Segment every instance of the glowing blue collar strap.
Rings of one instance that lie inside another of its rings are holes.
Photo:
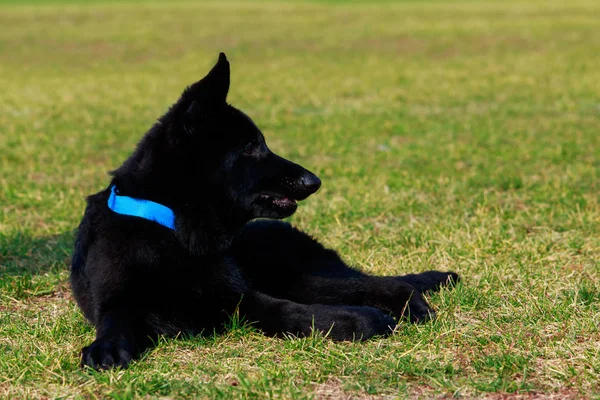
[[[142,218],[153,221],[173,230],[175,230],[175,216],[173,211],[169,208],[163,205],[147,200],[134,198],[117,194],[115,186],[111,186],[111,193],[108,199],[108,206],[114,213]]]

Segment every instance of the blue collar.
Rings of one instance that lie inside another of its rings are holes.
[[[114,212],[119,214],[143,218],[157,223],[173,230],[175,230],[175,216],[173,211],[169,208],[163,205],[147,200],[134,198],[117,194],[118,191],[114,185],[111,188],[111,193],[108,199],[108,207]]]

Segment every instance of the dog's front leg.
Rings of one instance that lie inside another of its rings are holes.
[[[453,287],[461,280],[458,274],[454,272],[427,271],[421,273],[404,275],[395,277],[396,280],[406,283],[412,286],[422,293],[439,291],[443,287]]]
[[[129,363],[139,352],[142,347],[142,343],[139,339],[139,335],[136,335],[136,319],[125,307],[104,312],[98,319],[96,326],[96,340],[88,346],[82,349],[81,367],[88,366],[95,369],[107,369],[113,367],[120,367],[125,368]]]
[[[422,322],[435,317],[435,313],[417,289],[408,283],[400,280],[395,277],[385,277],[368,275],[357,272],[357,275],[350,277],[341,277],[306,275],[299,277],[293,289],[289,291],[292,300],[305,303],[346,304],[350,305],[374,307],[393,313],[397,318],[407,318],[413,322]]]
[[[373,307],[335,306],[320,304],[302,304],[287,300],[275,298],[259,292],[254,291],[246,294],[240,305],[240,313],[264,332],[265,334],[275,336],[288,333],[298,336],[308,336],[314,330],[327,334],[334,340],[341,341],[365,340],[376,335],[386,335],[391,333],[396,324],[392,317]]]
[[[398,318],[406,318],[413,322],[421,322],[435,318],[435,312],[428,304],[418,289],[406,282],[395,279],[395,277],[388,277],[365,275],[362,281],[364,293],[364,303],[368,305],[392,312]]]

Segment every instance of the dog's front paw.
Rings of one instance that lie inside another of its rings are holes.
[[[399,300],[394,311],[394,315],[398,318],[408,320],[413,323],[421,323],[435,319],[436,315],[434,310],[430,307],[419,291],[413,290],[407,302],[405,297]]]
[[[454,287],[461,279],[457,273],[453,272],[429,271],[418,273],[419,274],[411,274],[397,277],[399,281],[409,284],[422,293],[438,291],[443,287]]]
[[[336,341],[347,341],[366,340],[375,336],[386,336],[392,333],[396,325],[396,321],[390,316],[378,309],[370,307],[344,307],[344,312],[337,316],[329,332],[329,336]]]
[[[450,272],[431,271],[429,272],[434,275],[431,277],[434,282],[437,280],[439,282],[436,286],[436,288],[440,288],[445,286],[449,287],[453,287],[461,281],[460,276],[454,272]]]
[[[405,308],[404,313],[404,317],[408,318],[410,322],[415,323],[423,323],[436,318],[436,314],[435,312],[420,295],[411,297]]]
[[[124,340],[120,340],[116,341],[104,339],[97,339],[90,345],[82,349],[81,367],[87,366],[97,370],[102,370],[117,367],[126,368],[134,356],[130,345]]]

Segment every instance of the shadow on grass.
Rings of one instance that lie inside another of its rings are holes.
[[[32,237],[22,232],[11,236],[0,236],[0,290],[3,294],[16,298],[21,298],[45,294],[53,292],[58,285],[65,282],[70,265],[70,260],[73,247],[74,231],[69,231],[55,235]]]

